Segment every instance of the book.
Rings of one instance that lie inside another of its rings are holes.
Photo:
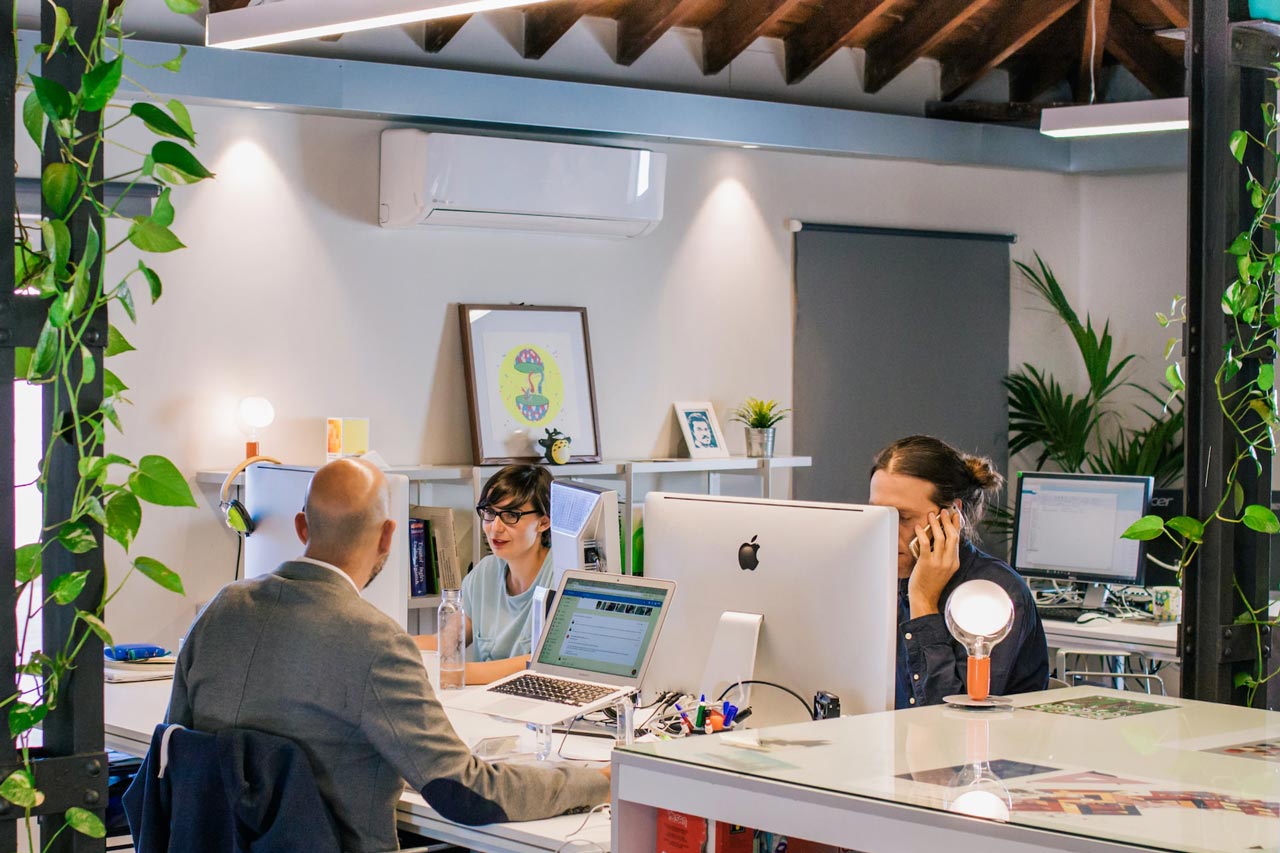
[[[706,818],[690,815],[667,809],[656,809],[655,853],[705,853],[708,830]]]
[[[439,582],[438,589],[461,589],[462,573],[455,531],[455,518],[453,509],[445,507],[411,506],[409,510],[410,518],[424,519],[430,522],[431,540],[435,546]]]
[[[436,595],[440,594],[440,569],[439,546],[432,521],[425,521],[427,536],[426,535],[428,558],[427,586],[431,594]]]
[[[424,519],[410,517],[409,522],[410,595],[414,596],[424,596],[429,594],[427,545],[428,535],[427,528],[429,523]]]

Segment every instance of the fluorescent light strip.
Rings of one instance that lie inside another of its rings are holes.
[[[1108,103],[1046,109],[1041,114],[1041,133],[1057,138],[1086,137],[1185,130],[1189,127],[1187,98],[1175,98],[1119,103]]]
[[[244,49],[274,44],[476,13],[496,9],[533,5],[544,0],[381,0],[278,0],[261,5],[208,14],[206,18],[206,45],[213,47]]]

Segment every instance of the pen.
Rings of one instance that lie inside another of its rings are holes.
[[[674,706],[678,712],[684,724],[689,732],[693,732],[693,726],[689,719],[687,714],[680,705],[679,703],[674,703]]]
[[[706,710],[705,699],[705,694],[702,695],[699,701],[694,723],[696,728],[700,729],[704,726]]]

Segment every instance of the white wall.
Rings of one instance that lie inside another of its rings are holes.
[[[322,460],[323,417],[336,414],[369,416],[373,446],[394,464],[459,462],[471,456],[455,303],[488,302],[583,305],[589,308],[603,451],[611,458],[672,454],[678,444],[669,404],[676,399],[712,399],[720,413],[749,394],[792,399],[792,242],[785,219],[1018,233],[1015,258],[1040,250],[1071,290],[1092,306],[1118,296],[1106,287],[1088,250],[1111,230],[1132,227],[1136,246],[1145,234],[1179,234],[1185,205],[1175,203],[1176,176],[1088,179],[1026,172],[670,145],[666,219],[651,236],[629,241],[478,231],[382,230],[376,224],[379,122],[218,108],[193,109],[203,161],[220,175],[212,184],[175,191],[176,232],[191,248],[152,261],[165,280],[165,296],[156,306],[140,305],[138,327],[116,317],[139,351],[112,360],[137,404],[124,414],[125,435],[111,437],[110,450],[135,458],[150,451],[166,454],[186,473],[231,467],[243,453],[233,414],[239,397],[262,393],[276,404],[277,421],[264,438],[263,450],[299,464]],[[201,488],[199,511],[148,507],[135,553],[156,556],[183,574],[189,593],[184,601],[137,578],[109,609],[108,622],[119,639],[175,643],[201,603],[232,577],[236,541],[217,519],[215,489]],[[1014,289],[1010,361],[1072,364],[1065,337],[1025,292]],[[1103,266],[1121,282],[1136,281],[1145,257],[1117,245]],[[137,262],[126,248],[112,257],[111,271],[120,276]],[[946,270],[938,270],[940,299],[965,298],[947,291]],[[111,576],[121,574],[122,557],[109,551]],[[742,453],[742,434],[729,428],[730,447]],[[790,432],[783,426],[779,452],[791,451]],[[1134,320],[1112,315],[1127,337]],[[29,151],[21,175],[36,174]],[[1145,221],[1130,223],[1133,209],[1144,210]]]

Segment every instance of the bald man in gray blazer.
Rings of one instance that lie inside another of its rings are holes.
[[[418,649],[403,628],[360,597],[359,591],[379,573],[390,551],[396,523],[388,517],[388,488],[382,472],[364,461],[347,459],[327,464],[314,475],[296,525],[305,553],[266,576],[229,584],[215,597],[193,626],[179,655],[167,721],[209,733],[232,727],[253,729],[289,738],[307,752],[322,795],[337,821],[344,851],[381,851],[397,849],[394,810],[406,781],[446,818],[468,824],[543,818],[605,802],[609,795],[608,770],[492,765],[475,758],[454,731],[427,680]]]

